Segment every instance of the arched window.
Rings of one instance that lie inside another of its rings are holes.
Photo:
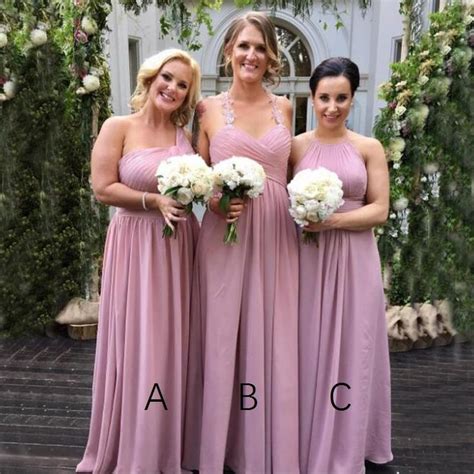
[[[293,123],[293,131],[295,135],[304,132],[309,126],[309,95],[310,95],[308,82],[312,70],[312,66],[309,52],[304,40],[299,34],[285,25],[277,24],[276,29],[283,69],[281,75],[281,83],[274,91],[275,94],[288,96],[293,105],[294,112]],[[219,91],[226,90],[230,85],[230,79],[226,73],[225,68],[225,59],[222,46],[219,63],[216,67],[219,75],[218,84]]]
[[[279,43],[279,47],[282,61],[284,67],[282,73],[282,77],[294,77],[298,76],[309,77],[311,74],[311,61],[307,50],[301,38],[282,26],[276,26],[276,30]]]

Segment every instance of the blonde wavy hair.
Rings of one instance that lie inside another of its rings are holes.
[[[280,75],[282,67],[280,57],[278,46],[278,42],[274,25],[266,14],[251,11],[233,20],[229,27],[224,39],[225,70],[228,75],[231,70],[231,62],[232,50],[239,34],[247,25],[252,25],[262,34],[264,41],[268,58],[268,62],[267,69],[263,77],[263,80],[273,86],[277,86],[280,82]]]
[[[151,84],[164,65],[173,60],[178,60],[189,66],[192,72],[192,79],[185,99],[182,105],[175,111],[171,114],[171,119],[174,124],[181,127],[186,125],[189,121],[200,97],[200,87],[201,75],[198,63],[186,52],[179,49],[171,48],[163,51],[146,59],[142,64],[137,75],[137,86],[130,100],[129,104],[133,112],[137,112],[142,109],[148,99],[149,89]]]

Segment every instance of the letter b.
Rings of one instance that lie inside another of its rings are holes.
[[[252,410],[256,408],[258,403],[257,398],[253,396],[256,392],[256,386],[250,383],[241,383],[240,386],[240,410]],[[254,401],[253,406],[249,407],[244,407],[244,398],[250,398]],[[244,386],[247,386],[252,387],[252,392],[249,394],[244,394]]]

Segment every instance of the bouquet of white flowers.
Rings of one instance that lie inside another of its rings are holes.
[[[342,198],[343,195],[342,184],[336,173],[330,171],[325,168],[321,167],[316,169],[306,169],[298,172],[287,186],[289,194],[290,204],[289,212],[297,224],[302,227],[306,226],[311,222],[316,222],[323,221],[335,212],[344,202]],[[318,237],[317,233],[303,231],[303,241],[306,243],[315,242],[318,246]]]
[[[255,161],[246,157],[238,157],[234,156],[220,162],[214,166],[214,182],[216,187],[222,194],[219,203],[220,208],[225,212],[228,212],[231,198],[243,198],[247,196],[254,199],[263,193],[266,176],[263,167]],[[237,231],[235,222],[228,224],[226,233],[224,239],[224,244],[233,244],[237,242]]]
[[[192,211],[192,203],[197,202],[206,203],[213,194],[213,174],[212,170],[199,155],[182,155],[170,157],[159,164],[156,175],[158,182],[158,189],[161,194],[169,196],[185,206],[187,214]],[[173,230],[167,223],[163,229],[163,237],[168,237],[173,235]]]

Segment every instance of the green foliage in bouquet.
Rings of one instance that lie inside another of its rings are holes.
[[[104,64],[100,32],[105,26],[106,11],[103,2],[74,2],[68,1],[5,2],[0,9],[0,29],[8,30],[8,42],[0,51],[0,77],[4,91],[0,89],[2,126],[0,130],[0,161],[2,172],[0,199],[2,234],[0,248],[0,328],[12,335],[40,332],[52,321],[62,307],[74,296],[88,296],[90,278],[102,249],[107,212],[94,202],[89,183],[89,162],[93,131],[93,108],[101,112],[95,114],[97,125],[108,116],[109,79]],[[76,32],[84,15],[94,19],[88,34],[78,41]],[[93,66],[98,77],[87,86],[99,88],[87,92],[81,79],[91,72]],[[6,82],[14,83],[14,94],[7,94]]]
[[[448,298],[453,306],[455,322],[459,330],[474,329],[474,220],[472,190],[474,171],[472,152],[474,148],[474,94],[473,57],[474,37],[473,8],[454,3],[442,12],[433,14],[429,30],[410,50],[407,59],[391,66],[393,71],[390,81],[381,85],[379,94],[388,103],[376,120],[375,135],[384,145],[390,166],[391,192],[391,211],[387,225],[379,230],[379,247],[384,264],[392,269],[391,286],[388,297],[393,305]]]

